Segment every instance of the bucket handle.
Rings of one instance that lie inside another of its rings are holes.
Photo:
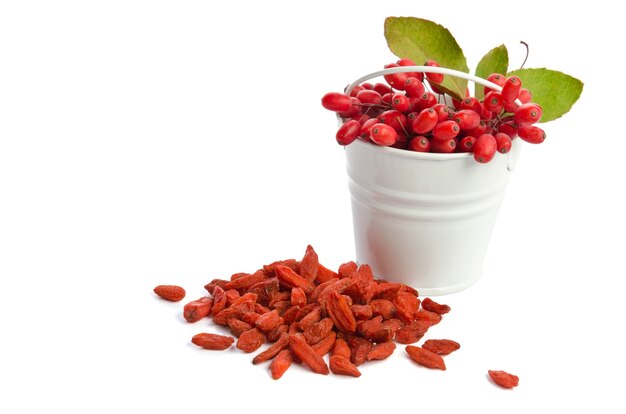
[[[399,66],[397,67],[384,69],[365,75],[351,83],[345,90],[344,94],[349,95],[352,90],[358,85],[366,81],[379,77],[392,74],[410,72],[434,73],[457,77],[473,82],[500,92],[502,91],[502,87],[492,82],[477,76],[464,72],[448,68],[432,66]],[[508,154],[507,170],[512,171],[515,167],[514,162],[510,154]],[[514,102],[519,106],[523,104],[518,98]]]

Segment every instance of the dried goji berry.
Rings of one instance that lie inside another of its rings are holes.
[[[260,353],[253,358],[253,364],[258,364],[264,362],[273,358],[281,351],[289,346],[289,334],[283,333],[278,340],[271,345],[264,351]]]
[[[372,309],[373,315],[381,315],[385,319],[389,319],[393,318],[396,314],[396,308],[394,304],[390,300],[384,299],[374,299],[369,304]]]
[[[332,351],[332,355],[336,355],[341,356],[345,358],[350,359],[351,355],[351,349],[343,338],[337,338],[335,341]]]
[[[326,280],[326,281],[317,285],[313,291],[309,296],[309,303],[314,303],[318,302],[318,299],[320,295],[326,288],[334,283],[340,279],[336,278],[337,277]]]
[[[275,293],[279,291],[279,280],[275,277],[271,277],[273,278],[263,280],[263,281],[257,283],[248,289],[247,293],[255,293],[258,297],[257,302],[261,305],[268,306],[272,297]]]
[[[212,315],[215,316],[225,308],[227,299],[224,289],[220,285],[216,285],[213,290],[213,298]]]
[[[212,298],[206,297],[201,298],[190,302],[185,305],[183,311],[183,316],[188,322],[193,323],[207,316],[211,313],[212,304],[213,302]]]
[[[310,345],[314,345],[322,339],[329,335],[329,334],[333,328],[333,321],[329,318],[324,318],[308,327],[303,333],[307,343]]]
[[[322,356],[316,353],[312,347],[306,343],[304,336],[301,333],[289,336],[291,352],[296,356],[315,373],[327,375],[329,372],[328,367]]]
[[[515,375],[508,373],[504,371],[496,370],[489,370],[488,373],[490,377],[493,381],[495,383],[501,387],[506,388],[513,388],[519,385],[519,377]]]
[[[211,350],[224,350],[228,348],[233,344],[234,340],[232,337],[220,335],[209,333],[200,333],[192,336],[192,343],[200,347]]]
[[[311,245],[308,245],[304,256],[300,263],[299,270],[300,275],[307,280],[312,282],[316,279],[318,268],[319,263],[317,254]]]
[[[408,345],[405,349],[411,359],[417,363],[428,368],[446,370],[445,362],[443,361],[442,357],[432,352],[416,346]]]
[[[320,264],[318,264],[318,268],[315,281],[320,284],[332,279],[337,278],[338,278],[338,274],[335,272],[327,268]]]
[[[272,276],[275,276],[275,270],[276,266],[285,266],[290,268],[295,271],[297,271],[298,266],[298,262],[294,259],[285,259],[287,260],[282,260],[276,261],[268,265],[263,265],[263,270],[267,273]]]
[[[368,320],[372,318],[373,314],[373,312],[371,306],[366,304],[367,305],[353,305],[351,306],[351,310],[353,314],[357,320]]]
[[[213,295],[214,290],[215,286],[219,286],[223,289],[229,282],[228,280],[220,279],[214,279],[203,287],[212,295]]]
[[[358,366],[367,361],[367,354],[369,353],[373,346],[372,342],[364,338],[356,336],[351,336],[347,341],[348,344],[351,350],[351,356],[350,358],[351,362]]]
[[[282,334],[283,333],[287,333],[289,329],[289,325],[285,324],[283,324],[267,333],[266,334],[266,339],[270,342],[274,342],[278,340]]]
[[[182,300],[185,296],[186,292],[182,287],[175,285],[158,285],[153,290],[155,294],[164,299],[169,301],[176,302]]]
[[[356,377],[359,377],[361,374],[356,365],[354,364],[348,359],[342,356],[336,355],[332,355],[329,360],[330,370],[336,375],[344,375]]]
[[[444,314],[448,313],[451,309],[450,306],[438,303],[429,298],[424,298],[421,304],[422,308],[428,311],[433,312],[439,314]]]
[[[255,321],[255,325],[259,330],[263,332],[267,332],[283,324],[284,320],[279,314],[277,309],[271,311],[262,315]]]
[[[276,357],[272,361],[270,365],[270,369],[271,373],[273,379],[277,380],[282,376],[291,365],[293,360],[292,355],[289,349],[285,349],[280,351]]]
[[[303,289],[307,294],[311,293],[315,288],[314,283],[302,277],[289,267],[279,265],[275,267],[276,275],[279,281],[287,286],[291,288],[295,287],[299,287]]]
[[[305,330],[312,325],[320,320],[322,311],[321,307],[318,305],[316,305],[304,316],[300,319],[299,324],[300,329]]]
[[[303,289],[299,287],[295,287],[291,289],[290,302],[291,300],[291,306],[303,306],[307,304],[307,298],[305,293]]]
[[[334,291],[329,294],[326,310],[335,325],[339,331],[347,333],[353,333],[356,329],[356,321],[346,300],[345,296],[341,295],[335,291]]]
[[[424,321],[428,323],[432,326],[437,324],[441,321],[442,317],[440,314],[422,309],[420,309],[416,314],[416,319],[419,320]]]
[[[233,289],[228,289],[230,290],[225,290],[226,300],[226,305],[224,306],[228,307],[232,305],[240,296],[239,292],[237,290]]]
[[[244,274],[240,277],[235,279],[231,278],[231,281],[224,286],[225,290],[233,289],[240,290],[246,290],[251,287],[258,283],[268,279],[267,273],[262,270],[259,270],[252,274]]]
[[[333,347],[336,340],[336,331],[330,331],[328,335],[316,343],[311,346],[313,350],[321,356],[323,356],[330,352]]]
[[[429,339],[422,344],[422,348],[430,351],[435,353],[439,355],[447,355],[454,351],[458,350],[460,348],[460,344],[454,341],[446,339]]]
[[[408,323],[412,322],[415,318],[415,316],[418,311],[420,303],[419,299],[413,295],[407,292],[398,292],[398,293],[393,301],[396,309],[396,313],[399,318],[405,322]]]
[[[339,267],[338,272],[339,279],[340,278],[352,278],[356,273],[358,269],[358,265],[353,261],[352,261],[341,264]]]
[[[242,333],[249,330],[253,328],[253,325],[252,325],[241,320],[234,318],[232,318],[227,321],[227,325],[228,325],[231,332],[235,337],[239,337]]]
[[[424,335],[427,331],[430,326],[430,322],[417,320],[410,324],[406,325],[395,332],[395,340],[402,344],[411,344],[419,341]]]
[[[392,355],[396,347],[395,343],[390,340],[389,341],[378,343],[372,347],[372,349],[368,352],[367,357],[367,361],[374,360],[382,360],[387,358]]]
[[[239,336],[236,347],[241,350],[248,353],[252,352],[256,350],[264,343],[266,339],[264,335],[261,331],[256,328],[253,328],[243,333]]]

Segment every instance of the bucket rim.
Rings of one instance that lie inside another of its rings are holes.
[[[356,140],[350,144],[344,147],[344,150],[348,151],[350,147],[355,145],[359,146],[363,145],[363,148],[369,148],[369,150],[391,156],[415,159],[438,161],[448,161],[469,158],[474,156],[471,152],[455,153],[439,153],[425,152],[411,151],[404,149],[395,148],[387,146],[380,146],[373,143],[365,142],[361,140]]]

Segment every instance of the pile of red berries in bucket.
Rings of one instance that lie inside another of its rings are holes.
[[[328,93],[322,97],[322,107],[338,113],[343,122],[336,134],[336,140],[341,145],[348,145],[358,139],[378,145],[413,151],[438,153],[471,152],[477,162],[486,163],[492,160],[497,152],[506,153],[511,149],[513,139],[517,137],[534,144],[544,142],[545,132],[535,125],[542,117],[542,107],[532,101],[531,93],[522,87],[522,80],[515,75],[507,77],[498,73],[492,74],[486,79],[502,87],[501,92],[485,86],[483,99],[467,96],[462,102],[442,94],[437,85],[442,83],[445,75],[438,73],[403,72],[384,75],[385,83],[363,83],[353,88],[348,94],[335,92]],[[403,58],[394,63],[387,64],[385,68],[404,66],[417,66],[411,59]],[[423,65],[439,67],[435,61],[429,60]]]

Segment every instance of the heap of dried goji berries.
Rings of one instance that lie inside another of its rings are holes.
[[[293,362],[306,364],[314,373],[328,374],[330,369],[334,374],[360,376],[358,366],[368,361],[387,359],[394,351],[397,344],[414,344],[422,338],[429,328],[442,320],[442,315],[450,311],[450,307],[427,298],[420,300],[416,290],[404,284],[375,279],[370,267],[365,264],[359,266],[353,261],[342,264],[336,273],[319,263],[318,256],[312,247],[308,246],[302,260],[289,259],[273,262],[252,273],[236,273],[229,280],[215,279],[205,286],[210,295],[190,302],[184,306],[183,315],[188,322],[195,322],[210,316],[214,323],[227,327],[236,339],[236,347],[247,353],[255,352],[265,343],[272,344],[254,357],[252,363],[257,364],[271,360],[270,369],[273,379],[279,379]],[[421,346],[406,345],[406,351],[411,359],[424,366],[446,370],[442,356],[459,349],[459,344],[451,340],[431,338]],[[199,333],[192,338],[193,343],[206,349],[221,350],[229,348],[235,341],[234,337],[210,333]],[[170,300],[181,300],[184,295],[183,288],[168,285],[155,288],[155,294]],[[329,354],[328,363],[324,357]]]

